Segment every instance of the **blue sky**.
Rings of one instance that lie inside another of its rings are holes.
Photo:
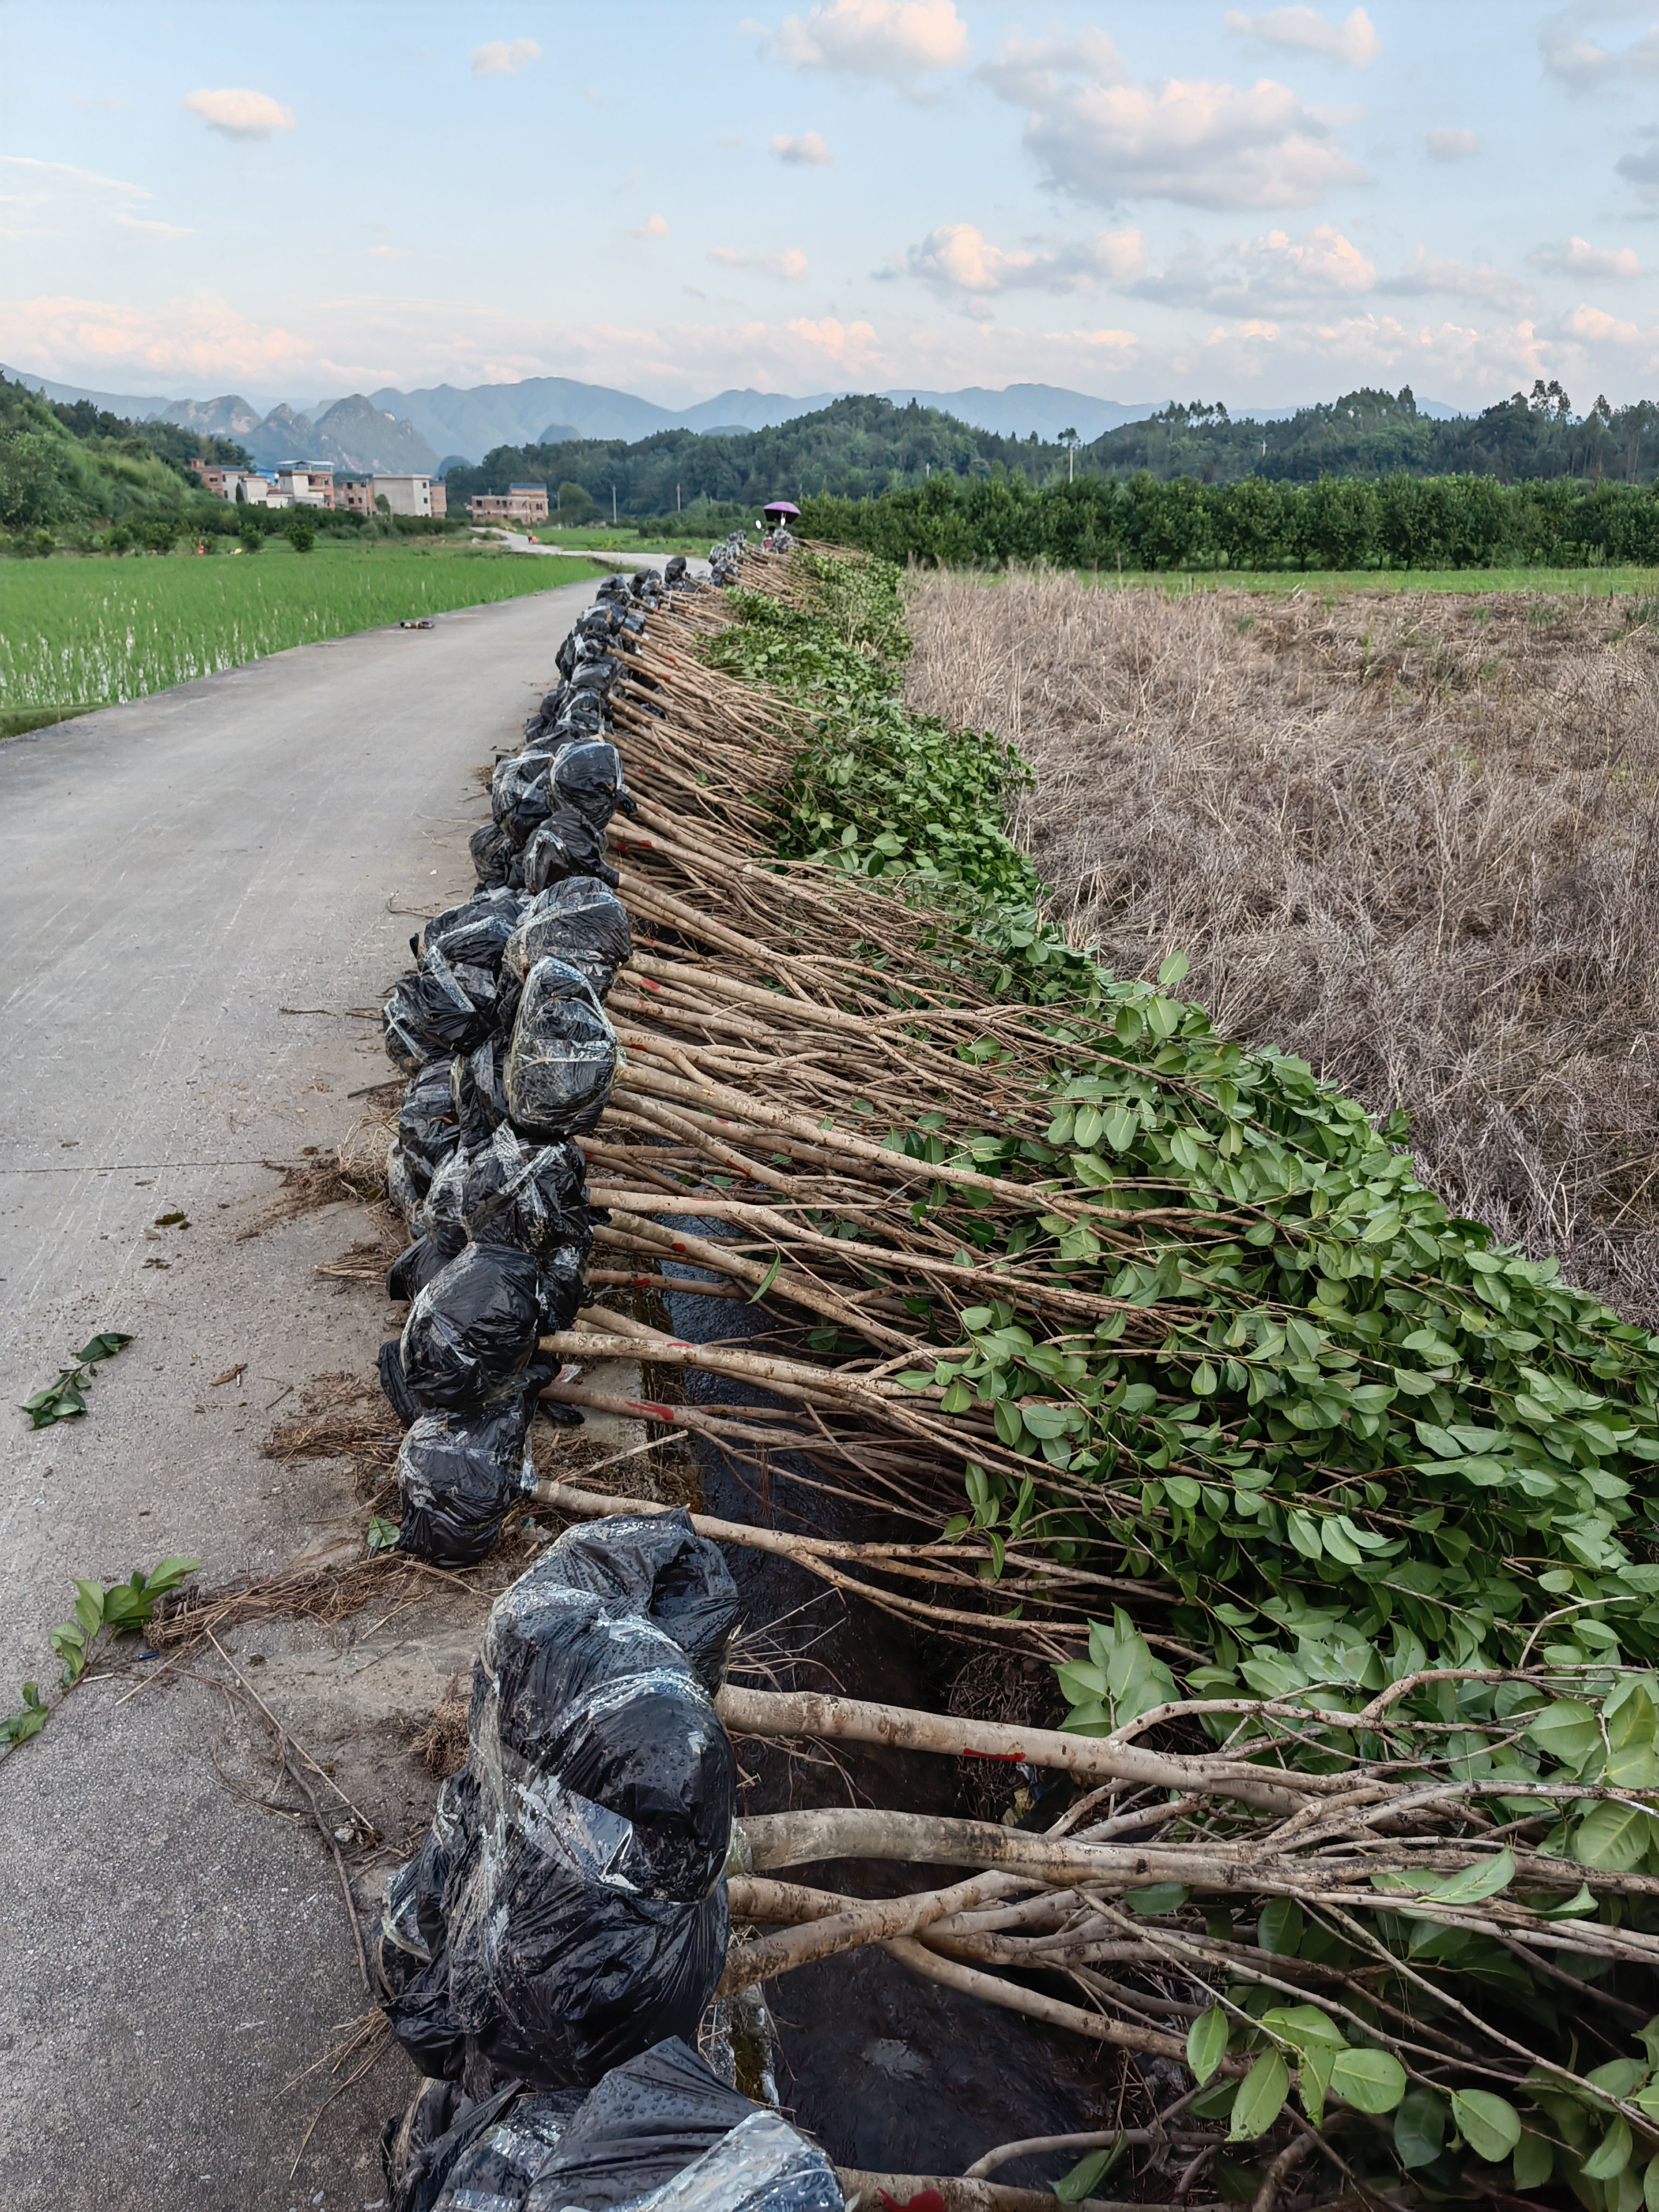
[[[1125,400],[1218,397],[1232,407],[1302,402],[1370,381],[1474,408],[1541,376],[1560,378],[1578,408],[1659,392],[1659,5],[1534,7],[1507,0],[1374,0],[1364,9],[1162,0],[1013,8],[987,0],[829,0],[795,8],[696,0],[214,1],[214,4],[0,0],[0,360],[106,390],[313,400],[361,388],[567,374],[683,405],[732,385],[790,392],[1045,381]]]

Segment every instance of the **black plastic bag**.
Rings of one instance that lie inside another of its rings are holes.
[[[469,849],[479,890],[506,885],[514,848],[511,841],[493,820],[480,825],[469,839]]]
[[[538,2088],[592,2085],[603,2072],[669,2036],[692,2037],[720,1973],[727,1939],[724,1867],[734,1802],[735,1765],[730,1743],[689,1656],[667,1630],[574,1584],[562,1538],[494,1606],[486,1631],[470,1718],[471,1798],[447,1785],[432,1837],[392,1881],[380,1950],[396,1991],[386,2008],[394,2033],[428,2072],[464,2075],[472,2088],[515,2075]]]
[[[675,555],[669,558],[665,567],[664,580],[665,586],[672,587],[687,579],[688,567],[686,557],[681,555]]]
[[[491,805],[494,819],[515,845],[521,847],[553,811],[556,802],[548,781],[549,755],[538,751],[512,756],[497,765],[492,782]]]
[[[421,1231],[392,1263],[386,1275],[387,1297],[392,1300],[410,1301],[461,1251],[466,1241],[465,1231],[458,1224],[445,1221],[431,1232]]]
[[[547,735],[558,740],[602,734],[607,726],[604,700],[593,691],[585,689],[563,692],[559,713],[548,726]]]
[[[637,804],[627,789],[621,757],[615,744],[604,738],[571,740],[552,755],[546,775],[558,802],[573,809],[596,830],[603,830],[618,805],[631,818],[637,811]]]
[[[499,1392],[533,1357],[540,1332],[536,1261],[532,1255],[503,1245],[470,1243],[426,1284],[415,1299],[402,1334],[404,1373],[415,1396],[430,1411],[474,1412]]]
[[[619,878],[605,860],[606,842],[603,829],[597,830],[572,808],[562,806],[554,811],[532,836],[524,852],[521,870],[524,890],[538,895],[554,883],[573,877],[594,877],[614,887]]]
[[[573,690],[593,692],[604,696],[623,671],[623,663],[614,653],[605,653],[577,664],[572,674],[571,685]]]
[[[544,1567],[566,1587],[591,1593],[613,1614],[642,1616],[669,1633],[690,1662],[701,1682],[713,1695],[724,1681],[726,1658],[738,1621],[738,1599],[736,1585],[719,1547],[696,1534],[688,1512],[682,1509],[669,1513],[615,1516],[573,1526],[550,1548]]]
[[[503,1123],[489,1141],[469,1152],[460,1196],[461,1217],[470,1237],[477,1243],[511,1245],[541,1258],[574,1242],[592,1241],[591,1216],[586,1200],[586,1159],[577,1146],[566,1139],[538,1146],[525,1143],[510,1127]]]
[[[412,1074],[426,1061],[444,1054],[469,1048],[489,1033],[496,997],[494,976],[486,969],[469,965],[453,966],[440,950],[423,956],[420,969],[398,979],[381,1012],[387,1054]]]
[[[641,1620],[612,1620],[589,1594],[562,1589],[538,1565],[497,1604],[484,1644],[486,1692],[473,1736],[482,1822],[492,1847],[450,1922],[451,1991],[459,1995],[470,2038],[490,2069],[552,2087],[584,2082],[666,2034],[693,2036],[723,1966],[727,1936],[724,1867],[734,1802],[735,1766],[730,1744],[706,1694],[672,1638]]]
[[[401,1429],[406,1431],[422,1416],[422,1409],[410,1390],[403,1370],[399,1340],[393,1338],[382,1345],[378,1356],[377,1367],[383,1393]]]
[[[524,979],[540,958],[556,957],[586,977],[599,999],[606,996],[616,972],[632,955],[631,929],[626,908],[610,888],[590,878],[570,878],[548,886],[525,911],[509,942],[503,960],[504,972]]]
[[[387,1881],[387,1901],[373,1942],[372,1963],[378,1996],[395,2037],[425,2075],[459,2081],[465,2057],[465,2032],[457,2017],[450,1993],[449,1922],[477,1866],[480,1850],[477,1779],[469,1765],[444,1781],[430,1826],[415,1856],[393,1869]]]
[[[459,1569],[476,1565],[489,1553],[511,1505],[536,1486],[536,1472],[525,1440],[532,1407],[526,1390],[515,1389],[482,1410],[467,1413],[422,1413],[405,1432],[398,1461],[401,1513],[398,1548],[441,1566]]]
[[[512,892],[500,888],[480,894],[427,921],[421,933],[417,950],[424,956],[439,950],[453,965],[471,966],[493,974],[500,968],[503,950],[522,913],[522,902]]]
[[[563,962],[550,957],[538,961],[525,981],[507,1063],[507,1091],[510,1116],[520,1133],[547,1142],[591,1127],[602,1114],[616,1075],[617,1045],[615,1033],[585,975]]]
[[[392,2212],[521,2212],[535,2178],[544,2170],[583,2099],[580,2089],[532,2094],[514,2082],[481,2102],[459,2096],[451,2085],[428,2081],[405,2119],[387,2162],[393,2191]],[[421,2138],[448,2110],[449,2131],[423,2142]]]
[[[556,1246],[543,1255],[538,1279],[538,1296],[543,1334],[551,1334],[571,1328],[580,1309],[587,1302],[586,1267],[592,1243],[591,1226],[580,1238]],[[580,1425],[580,1413],[575,1407],[548,1407],[549,1416],[568,1425]]]
[[[477,2103],[435,2081],[424,2084],[401,2125],[388,2163],[395,2212],[446,2212],[462,2206],[507,2212],[619,2212],[661,2191],[660,2212],[841,2212],[842,2197],[826,2156],[774,2112],[756,2105],[722,2081],[686,2042],[668,2039],[608,2074],[584,2100],[579,2091],[528,2093],[514,2084]]]
[[[424,1169],[413,1167],[396,1139],[388,1147],[384,1170],[385,1188],[389,1201],[412,1227],[425,1203],[424,1187],[428,1180]]]
[[[436,1167],[461,1139],[452,1089],[449,1059],[442,1056],[426,1062],[416,1071],[406,1087],[399,1110],[398,1141],[410,1172],[423,1194]]]
[[[587,2212],[617,2212],[659,2191],[659,2212],[841,2212],[842,2196],[829,2159],[775,2112],[757,2105],[722,2082],[685,2039],[668,2039],[607,2074],[567,2124],[524,2200],[524,2212],[557,2212],[566,2205]]]
[[[466,1054],[457,1054],[447,1066],[451,1104],[460,1142],[469,1148],[488,1142],[507,1117],[505,1070],[511,1032],[492,1036]],[[498,1016],[509,1006],[515,1015],[521,981],[517,975],[504,971],[497,1001]]]

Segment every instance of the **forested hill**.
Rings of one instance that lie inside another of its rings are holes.
[[[1419,412],[1409,386],[1396,394],[1366,387],[1277,420],[1232,419],[1221,405],[1175,404],[1155,416],[1109,432],[1077,455],[1077,471],[1122,476],[1144,469],[1162,480],[1184,475],[1219,484],[1252,477],[1308,483],[1328,474],[1378,477],[1399,472],[1421,476],[1490,475],[1510,483],[1564,477],[1650,483],[1659,465],[1659,406],[1644,400],[1615,410],[1601,396],[1586,416],[1577,416],[1560,385],[1539,380],[1529,395],[1520,392],[1475,415],[1439,420]]]
[[[849,398],[777,427],[726,435],[672,428],[636,441],[579,440],[494,449],[478,466],[451,465],[445,472],[451,508],[477,492],[503,490],[514,481],[578,485],[608,519],[614,489],[620,516],[663,515],[702,501],[754,506],[773,498],[795,499],[823,494],[858,499],[923,481],[934,473],[986,477],[999,471],[1039,483],[1066,469],[1064,448],[977,429],[936,410],[867,396]]]
[[[140,513],[179,507],[201,495],[187,464],[197,456],[227,465],[248,465],[241,448],[218,438],[205,438],[162,422],[132,422],[104,412],[87,403],[50,402],[0,376],[0,526],[13,530],[118,521]]]
[[[1274,421],[1231,417],[1221,404],[1174,404],[1154,416],[1113,429],[1087,446],[1016,439],[977,429],[934,409],[858,396],[771,428],[722,436],[670,429],[636,441],[577,440],[494,449],[478,466],[453,465],[447,471],[452,509],[471,495],[528,480],[568,489],[562,508],[577,518],[588,508],[629,518],[664,515],[704,501],[754,507],[772,497],[863,499],[918,486],[939,473],[969,480],[1006,476],[1034,489],[1069,477],[1152,476],[1229,484],[1252,477],[1308,483],[1324,477],[1488,475],[1509,483],[1565,477],[1651,483],[1659,466],[1659,406],[1644,400],[1615,410],[1602,398],[1581,418],[1559,386],[1540,383],[1474,416],[1442,419],[1419,413],[1413,392],[1362,389]]]

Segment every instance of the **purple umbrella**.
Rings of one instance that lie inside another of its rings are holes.
[[[777,501],[766,504],[763,510],[763,514],[769,517],[799,516],[800,509],[793,503],[785,501]]]

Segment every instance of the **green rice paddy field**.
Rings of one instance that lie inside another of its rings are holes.
[[[258,554],[140,556],[0,562],[0,736],[13,734],[92,708],[128,700],[301,644],[568,584],[610,569],[609,562],[554,561],[465,545],[323,543],[302,556],[281,540],[269,541]]]

